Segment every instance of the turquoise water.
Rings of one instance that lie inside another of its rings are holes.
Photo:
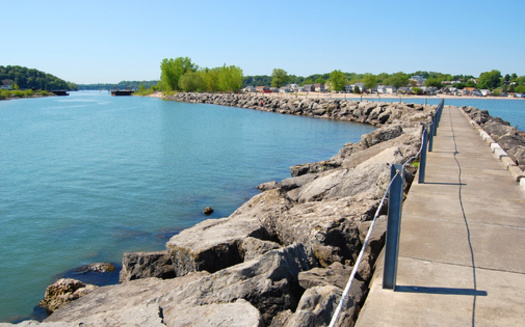
[[[512,126],[516,127],[520,130],[525,132],[525,99],[445,99],[445,104],[462,107],[463,106],[471,106],[483,110],[488,110],[491,116],[498,117],[509,122]],[[441,99],[431,98],[426,99],[424,98],[402,98],[402,102],[424,104],[425,102],[436,105],[440,103]],[[380,101],[385,102],[399,102],[399,98],[381,98]],[[370,101],[378,101],[377,97],[376,99],[367,99]]]
[[[289,177],[289,165],[324,160],[335,154],[346,142],[358,142],[362,134],[371,132],[373,128],[368,126],[202,104],[186,104],[139,97],[111,97],[105,92],[78,92],[65,97],[4,101],[0,103],[0,321],[15,320],[29,315],[44,293],[46,286],[57,278],[57,274],[81,265],[100,261],[120,263],[123,251],[162,250],[168,238],[178,231],[205,219],[202,210],[208,205],[215,209],[212,219],[227,216],[258,191],[254,187],[260,183]]]

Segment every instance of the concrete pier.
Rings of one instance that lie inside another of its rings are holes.
[[[416,179],[403,206],[397,279],[395,291],[382,289],[383,257],[379,258],[370,292],[356,325],[360,327],[385,326],[525,326],[525,192],[507,170],[506,165],[497,159],[490,147],[471,126],[465,116],[456,107],[444,107],[437,135],[434,139],[433,152],[428,153],[424,184],[418,184]]]

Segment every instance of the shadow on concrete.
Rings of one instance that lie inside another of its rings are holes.
[[[407,286],[395,286],[395,292],[406,293],[424,293],[428,294],[449,295],[456,295],[477,296],[486,296],[489,294],[485,291],[478,290],[474,289],[456,288],[430,287]]]
[[[468,184],[462,183],[452,183],[436,182],[424,182],[423,184],[440,185],[457,186],[465,186]]]

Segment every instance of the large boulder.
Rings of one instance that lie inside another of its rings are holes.
[[[68,303],[88,294],[98,287],[96,285],[86,284],[78,280],[67,278],[62,278],[47,287],[46,289],[44,298],[37,304],[46,309],[47,313],[51,313],[63,306],[64,304]]]
[[[199,271],[204,270],[212,273],[244,261],[239,249],[240,243],[249,236],[265,240],[271,239],[261,223],[262,217],[278,217],[292,206],[290,199],[286,197],[280,189],[274,189],[255,196],[240,207],[233,214],[226,218],[206,220],[173,236],[166,245],[173,262],[176,275],[181,276],[193,271]]]
[[[307,290],[302,297],[296,311],[287,321],[285,327],[309,327],[328,326],[337,307],[341,298],[342,290],[334,286],[328,285],[326,286],[317,286]],[[345,302],[339,318],[337,321],[337,326],[352,326],[355,319],[356,311],[356,307],[351,299]]]
[[[278,312],[295,309],[302,293],[297,279],[300,272],[310,269],[303,246],[299,243],[288,247],[271,251],[252,260],[219,271],[211,275],[201,272],[166,280],[151,278],[140,279],[113,286],[102,287],[84,297],[65,306],[46,319],[46,323],[56,321],[100,325],[123,326],[132,325],[157,326],[182,326],[191,319],[191,315],[199,315],[195,321],[203,321],[203,326],[222,326],[219,322],[229,326],[261,326],[261,319],[267,326]],[[250,319],[242,320],[247,317],[236,317],[244,310]],[[216,317],[211,321],[208,317]]]
[[[167,251],[159,251],[155,252],[125,252],[122,261],[122,269],[119,276],[119,282],[122,282],[141,278],[154,277],[165,279],[175,277],[175,273],[171,258]]]

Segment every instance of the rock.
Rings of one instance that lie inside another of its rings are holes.
[[[352,271],[352,267],[346,267],[339,263],[334,263],[327,268],[314,268],[308,271],[302,272],[299,273],[299,284],[305,289],[307,289],[319,286],[335,286],[343,290],[346,286],[350,275]],[[364,301],[364,296],[367,289],[365,282],[361,280],[359,275],[355,275],[358,278],[354,278],[349,294],[355,303],[360,304]]]
[[[342,293],[342,289],[332,286],[318,286],[309,289],[304,293],[293,316],[288,319],[285,327],[307,327],[328,326],[337,307]],[[357,310],[352,300],[348,299],[345,303],[339,319],[338,320],[337,326],[352,326],[355,319],[356,311]]]
[[[80,281],[68,278],[62,278],[57,281],[46,288],[44,299],[43,299],[37,304],[47,310],[50,314],[65,304],[75,300],[93,291],[98,286],[91,285],[87,285]]]
[[[218,320],[228,317],[242,322],[247,317],[251,317],[249,322],[237,323],[233,320],[225,325],[246,326],[261,326],[260,317],[267,326],[277,314],[282,311],[295,309],[299,300],[300,290],[297,280],[299,272],[310,269],[303,246],[299,243],[288,247],[270,251],[254,260],[247,261],[238,265],[221,270],[211,275],[204,273],[194,273],[168,280],[149,278],[134,280],[122,284],[102,287],[84,297],[65,306],[46,319],[46,322],[61,321],[98,325],[122,326],[128,324],[150,326],[179,326],[193,315],[200,315],[205,326],[219,326]],[[213,321],[206,320],[207,315],[219,318]],[[237,317],[244,309],[246,317]],[[248,306],[248,302],[258,310]]]
[[[231,303],[215,303],[200,305],[178,305],[163,309],[162,313],[164,317],[170,317],[170,319],[165,318],[169,323],[165,325],[171,326],[220,327],[224,326],[233,327],[263,327],[264,325],[260,312],[255,307],[245,300],[239,299]]]
[[[276,181],[273,181],[269,182],[263,183],[255,187],[261,191],[265,191],[274,189],[279,187],[279,185]]]
[[[265,324],[269,324],[271,320],[278,312],[289,309],[295,309],[300,292],[297,277],[299,272],[310,269],[303,244],[297,243],[287,247],[270,251],[257,258],[222,270],[191,283],[185,285],[179,290],[171,292],[161,299],[161,303],[167,303],[163,306],[164,312],[168,312],[168,306],[180,303],[206,304],[213,303],[226,303],[241,298],[247,300],[261,312]]]
[[[183,231],[170,239],[166,246],[168,251],[172,258],[176,275],[181,276],[193,271],[199,271],[204,270],[212,273],[243,261],[239,250],[239,243],[247,237],[253,237],[265,240],[271,239],[267,231],[261,224],[261,218],[279,216],[291,206],[291,202],[280,189],[276,189],[256,195],[235,211],[230,217],[218,219],[209,219]]]
[[[211,207],[207,206],[209,207],[206,207],[203,211],[203,213],[207,216],[211,215],[214,211]]]
[[[319,175],[317,174],[308,173],[300,176],[288,178],[281,181],[280,186],[282,190],[287,191],[300,187],[311,182],[316,179]]]
[[[81,266],[80,267],[75,269],[75,272],[83,273],[92,271],[93,272],[103,273],[110,272],[114,271],[116,268],[113,264],[109,263],[94,263],[90,264]]]
[[[0,327],[14,327],[12,326],[21,327],[77,327],[78,325],[79,324],[75,324],[60,322],[40,322],[32,320],[27,320],[29,321],[23,321],[17,324],[4,323],[0,323]]]
[[[278,243],[273,242],[269,241],[264,241],[256,238],[250,237],[246,237],[240,244],[239,249],[244,261],[251,260],[271,250],[277,249],[281,247]]]
[[[156,278],[147,278],[134,280],[121,284],[101,287],[87,295],[62,307],[45,320],[44,323],[59,322],[66,322],[77,326],[81,323],[86,326],[164,326],[169,322],[166,318],[157,299],[171,290],[176,290],[182,286],[206,276],[206,272],[200,272],[177,278],[164,280]]]
[[[122,270],[120,271],[119,282],[123,282],[141,278],[154,277],[166,279],[175,277],[175,273],[171,258],[167,251],[159,251],[155,252],[125,252],[122,261]]]

